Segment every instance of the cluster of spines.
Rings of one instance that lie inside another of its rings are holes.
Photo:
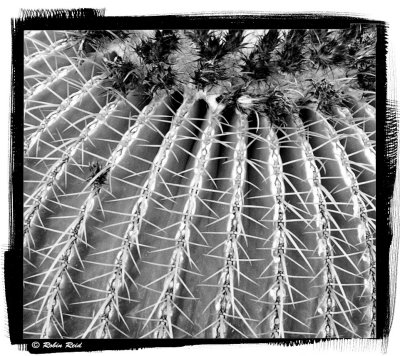
[[[53,84],[67,75],[72,68],[72,66],[62,67],[53,71],[45,80],[39,82],[28,89],[28,88],[25,89],[24,100],[27,102],[32,101],[34,96],[47,88],[48,88]]]
[[[182,211],[177,230],[175,234],[175,246],[169,264],[169,271],[164,282],[164,288],[160,295],[160,304],[156,305],[153,311],[158,310],[157,316],[159,321],[154,335],[158,338],[169,337],[173,337],[173,327],[188,335],[185,330],[173,324],[171,319],[174,309],[178,309],[190,323],[190,318],[186,316],[185,312],[177,307],[175,303],[175,299],[181,284],[193,299],[193,294],[188,288],[179,273],[183,267],[184,260],[188,260],[190,266],[195,265],[190,252],[190,237],[193,217],[196,216],[197,201],[204,173],[208,159],[210,140],[212,137],[212,132],[210,132],[207,127],[201,140],[201,146],[199,152],[200,156],[195,156],[195,167],[193,177],[189,185],[188,197]],[[182,120],[181,116],[186,115],[185,119],[187,120],[190,106],[193,104],[196,98],[192,97],[190,101],[182,103],[183,113],[179,108],[176,121],[172,123],[174,127],[170,131],[172,137],[169,137],[168,145],[171,146],[174,142],[178,143],[176,130],[181,126]],[[186,273],[196,273],[187,269]]]
[[[272,245],[276,249],[272,253],[276,267],[276,280],[270,292],[273,296],[274,302],[273,314],[271,319],[272,329],[271,337],[284,337],[283,320],[284,301],[287,293],[291,294],[285,258],[285,251],[287,246],[286,225],[286,218],[284,201],[285,189],[285,184],[283,176],[283,168],[281,159],[279,153],[279,143],[277,138],[274,134],[271,138],[272,153],[271,156],[272,172],[271,182],[274,193],[275,204],[274,218],[275,231],[273,233],[274,237]]]
[[[25,38],[35,47],[31,54],[25,55],[24,62],[25,66],[30,66],[35,60],[39,60],[49,56],[53,54],[59,55],[68,45],[65,41],[65,33],[59,32],[61,38],[57,40],[54,40],[50,38],[47,31],[35,32],[37,31],[31,31],[25,34]],[[34,37],[39,34],[43,34],[46,38],[39,40]],[[47,40],[48,42],[47,44],[42,40]]]
[[[54,79],[58,78],[64,72],[63,69],[70,69],[74,67],[78,64],[79,54],[74,46],[69,47],[63,44],[57,46],[58,40],[54,38],[54,43],[50,38],[46,40],[49,43],[44,43],[34,37],[42,37],[42,33],[48,34],[46,30],[38,34],[34,35],[31,41],[41,43],[45,47],[56,48],[49,52],[47,50],[43,51],[37,51],[36,44],[34,50],[27,48],[25,50],[27,54],[25,57],[24,74],[24,90],[25,98],[30,96],[34,93],[38,93],[40,88],[41,89],[45,88],[50,82],[54,82]],[[65,35],[62,31],[60,35],[54,35],[57,37],[61,37],[61,40],[65,40]],[[32,54],[28,53],[32,50]]]
[[[62,331],[64,331],[63,310],[64,303],[61,289],[61,285],[68,279],[78,294],[75,284],[69,275],[68,270],[70,268],[77,269],[71,265],[71,256],[74,255],[79,259],[81,265],[84,267],[76,244],[82,243],[86,244],[86,222],[92,216],[90,215],[94,208],[100,192],[107,178],[105,175],[97,178],[93,183],[90,188],[89,194],[81,206],[77,215],[69,226],[67,230],[63,233],[60,236],[44,257],[44,259],[49,258],[53,249],[59,246],[64,246],[53,260],[52,264],[44,274],[40,285],[38,287],[36,294],[43,288],[47,289],[46,293],[41,299],[43,300],[37,316],[38,321],[44,309],[46,314],[44,323],[40,337],[45,338],[49,337],[51,328],[54,327],[59,337],[62,337]],[[45,286],[45,282],[52,276],[51,283]],[[62,241],[64,236],[67,236],[67,241]]]
[[[311,224],[304,219],[312,218],[304,196],[306,192],[296,190],[295,180],[300,178],[294,176],[287,170],[289,166],[303,164],[303,157],[286,160],[282,160],[281,155],[282,149],[291,150],[298,149],[298,144],[293,136],[296,132],[278,123],[282,120],[268,119],[269,132],[267,138],[270,154],[267,161],[270,173],[267,179],[271,185],[271,196],[273,200],[273,206],[268,213],[272,215],[273,230],[270,234],[265,243],[270,242],[271,256],[271,265],[264,270],[260,278],[268,278],[267,271],[272,265],[273,273],[273,282],[270,288],[262,296],[259,300],[268,295],[272,301],[273,308],[270,314],[263,321],[269,319],[271,332],[269,336],[274,338],[289,337],[300,334],[294,330],[290,330],[285,327],[286,322],[291,321],[306,327],[305,322],[298,319],[295,315],[291,315],[287,308],[292,305],[295,309],[297,304],[312,303],[313,298],[293,283],[295,279],[307,280],[314,272],[307,255],[311,252],[308,246],[307,232],[303,232],[306,239],[302,239],[297,232],[292,229],[293,225],[305,223],[305,231]],[[298,251],[299,260],[293,260],[292,251]],[[293,268],[300,269],[297,276],[290,272]],[[295,205],[291,200],[293,197],[299,200]],[[290,146],[290,140],[293,140],[294,146]]]
[[[236,138],[233,149],[233,159],[231,182],[232,186],[231,193],[231,199],[229,205],[229,213],[227,221],[227,235],[223,248],[224,253],[223,260],[223,266],[219,272],[219,276],[218,281],[220,289],[215,301],[215,308],[217,312],[217,319],[213,328],[213,336],[217,338],[223,338],[227,336],[228,325],[243,336],[245,335],[229,322],[230,317],[240,318],[246,326],[248,330],[253,337],[257,336],[242,313],[241,309],[248,315],[245,308],[235,296],[236,292],[240,290],[236,285],[235,279],[239,283],[241,277],[248,278],[240,270],[240,251],[243,247],[239,240],[246,238],[245,232],[243,226],[243,218],[242,213],[244,202],[244,188],[246,184],[247,138],[247,115],[236,110],[234,117],[237,119],[233,126],[234,134]]]
[[[117,103],[112,102],[101,109],[92,122],[82,130],[78,137],[63,145],[62,156],[52,165],[35,190],[25,203],[27,204],[32,200],[31,204],[25,213],[24,224],[24,240],[25,246],[29,247],[31,239],[33,241],[31,234],[32,224],[36,216],[39,216],[39,210],[42,206],[42,204],[51,192],[56,195],[55,188],[59,187],[56,181],[60,180],[69,161],[74,159],[73,157],[75,153],[85,140],[87,140],[92,132],[107,119],[107,116],[111,114]]]
[[[244,114],[235,114],[235,120],[240,123],[237,135],[237,144],[233,149],[234,153],[233,164],[239,171],[232,180],[234,185],[229,194],[233,198],[229,203],[229,213],[224,263],[220,272],[218,295],[214,301],[219,318],[212,324],[214,337],[227,337],[227,325],[245,337],[229,320],[229,318],[240,318],[245,325],[253,338],[257,336],[247,322],[248,318],[242,315],[238,306],[241,302],[234,296],[234,276],[240,277],[239,258],[238,252],[241,247],[238,236],[246,236],[242,226],[244,198],[243,188],[246,181],[246,164],[250,164],[246,158],[246,129],[242,124],[247,120]],[[112,337],[109,324],[126,337],[127,335],[111,322],[111,314],[117,314],[119,319],[125,320],[119,313],[118,300],[123,297],[118,294],[123,285],[129,295],[129,289],[124,278],[124,265],[130,257],[136,266],[135,260],[130,251],[135,244],[140,258],[139,244],[139,233],[150,201],[155,202],[152,196],[158,176],[162,180],[160,173],[165,164],[173,142],[180,142],[176,133],[184,108],[187,112],[188,103],[184,101],[181,107],[175,115],[168,133],[164,135],[163,141],[149,171],[149,178],[144,185],[130,215],[136,224],[132,229],[128,227],[125,236],[135,234],[136,238],[122,247],[115,259],[111,276],[107,284],[107,297],[82,336],[86,337],[98,327],[96,337]],[[171,316],[178,307],[174,302],[181,284],[179,274],[185,257],[191,263],[188,237],[191,232],[187,229],[192,224],[192,218],[196,216],[196,202],[202,183],[202,177],[205,172],[205,163],[209,158],[209,151],[212,139],[208,136],[208,126],[200,139],[200,156],[196,156],[195,161],[200,164],[194,169],[194,175],[189,185],[188,199],[181,214],[178,231],[175,236],[175,247],[168,266],[168,273],[164,277],[164,288],[157,303],[150,308],[154,311],[146,319],[145,327],[149,321],[156,322],[156,327],[143,336],[166,337],[174,337],[172,329],[176,328],[185,334],[184,330],[173,324]],[[291,294],[292,290],[285,264],[285,256],[288,240],[293,241],[293,237],[287,235],[285,210],[292,209],[284,199],[285,192],[284,187],[288,180],[283,169],[283,164],[280,160],[278,145],[285,145],[276,138],[272,150],[274,156],[273,173],[269,179],[275,176],[275,215],[274,222],[278,236],[274,244],[274,253],[279,260],[277,264],[277,279],[274,285],[274,306],[271,320],[273,337],[282,337],[286,335],[282,323],[285,317],[284,302],[287,293]],[[335,326],[334,315],[341,312],[347,314],[345,310],[338,311],[333,300],[337,298],[334,286],[340,282],[335,279],[335,267],[332,261],[332,242],[335,238],[330,236],[329,210],[323,194],[327,194],[322,185],[310,148],[306,147],[308,161],[313,175],[313,184],[317,191],[319,218],[322,222],[321,233],[323,237],[325,270],[327,283],[324,300],[325,337],[339,336]],[[84,202],[75,221],[76,238],[80,236],[85,226],[88,215],[94,207],[89,203],[89,198],[93,199],[99,195],[104,179],[100,185],[96,185],[102,175],[109,175],[114,168],[121,167],[119,163],[131,143],[135,138],[140,126],[153,126],[147,121],[142,121],[144,115],[140,114],[135,123],[125,134],[121,133],[122,139],[103,166],[97,169],[95,175],[89,181],[95,187]],[[61,155],[68,160],[57,161],[56,165],[59,169],[50,169],[49,172],[60,172],[70,159],[68,152],[88,137],[83,130],[77,141],[72,140],[63,146],[68,147]],[[55,284],[55,292],[52,305],[48,310],[48,316],[57,330],[59,336],[62,337],[60,330],[61,322],[55,323],[55,308],[57,304],[62,318],[62,311],[60,305],[59,284]],[[371,226],[371,221],[362,205],[364,201],[357,188],[352,186],[354,204],[361,204],[359,218],[365,226]],[[374,246],[373,235],[367,231],[367,252],[371,260],[371,266],[374,262]],[[42,330],[42,337],[47,337],[50,323],[46,322]],[[347,173],[355,179],[349,165],[344,164]],[[69,255],[64,259],[67,264],[63,272],[70,268]],[[374,268],[371,267],[370,274],[373,284],[375,279]],[[31,222],[34,215],[28,214],[27,221]],[[276,132],[285,130],[274,125]],[[301,53],[300,49],[292,48],[289,50]],[[41,125],[38,130],[39,135],[44,130]],[[206,153],[203,158],[202,154],[204,144]],[[44,122],[45,127],[50,126],[50,122]],[[131,302],[136,302],[129,297],[125,299]],[[184,311],[178,310],[188,319]],[[59,74],[55,74],[54,78],[59,78]],[[34,210],[35,215],[40,204]],[[92,123],[95,128],[96,118]],[[275,140],[270,137],[269,143]],[[217,80],[227,80],[221,77]],[[155,320],[152,315],[158,315]],[[71,246],[75,246],[75,239]],[[140,287],[149,288],[149,285]],[[133,279],[132,284],[136,285]]]
[[[295,117],[294,122],[298,130],[302,147],[304,151],[305,157],[306,171],[308,172],[314,198],[314,203],[318,206],[317,210],[318,214],[316,218],[316,224],[319,229],[317,248],[317,252],[319,256],[323,256],[324,260],[323,272],[326,285],[323,296],[320,303],[320,308],[323,309],[324,319],[323,327],[316,333],[316,337],[320,334],[325,337],[330,338],[338,335],[333,318],[335,308],[333,299],[335,275],[334,264],[332,258],[333,254],[331,232],[331,218],[323,191],[321,177],[317,166],[312,148],[307,140],[306,133],[303,123],[299,118]]]
[[[365,251],[361,258],[368,261],[368,271],[361,271],[358,275],[368,273],[368,279],[364,278],[365,286],[363,293],[367,294],[360,297],[372,299],[367,312],[367,323],[370,323],[370,336],[375,337],[376,321],[376,299],[375,248],[374,244],[375,224],[374,220],[369,216],[369,212],[374,209],[374,203],[375,197],[364,191],[362,185],[367,184],[373,184],[373,180],[364,181],[359,184],[359,177],[366,172],[370,176],[374,176],[375,164],[375,153],[373,145],[370,138],[366,132],[361,128],[366,120],[370,120],[370,118],[361,118],[357,124],[356,121],[347,109],[340,109],[337,105],[343,101],[334,89],[332,85],[323,80],[323,84],[329,88],[334,97],[340,99],[330,103],[328,97],[319,97],[317,110],[324,110],[324,114],[329,115],[333,128],[321,114],[321,119],[324,123],[329,133],[329,142],[333,142],[337,151],[337,159],[340,163],[343,171],[342,175],[348,186],[351,190],[352,196],[350,204],[353,206],[353,218],[357,218],[360,222],[358,235],[359,233],[360,245],[365,243]],[[346,146],[351,145],[348,140],[356,140],[360,148],[358,150],[353,148],[350,153],[346,153]],[[351,157],[362,154],[364,158],[364,162],[357,162]],[[338,335],[336,329],[334,337]],[[319,82],[316,87],[321,87]],[[328,102],[324,104],[321,100]],[[331,118],[334,113],[335,118]],[[338,279],[337,283],[341,284]]]
[[[191,216],[185,211],[182,212],[182,222],[179,227],[175,237],[175,245],[169,263],[165,266],[160,267],[167,267],[168,271],[162,278],[162,290],[158,291],[160,295],[154,305],[147,308],[152,308],[143,327],[146,327],[150,320],[157,322],[155,328],[146,333],[145,336],[153,334],[155,338],[173,337],[173,328],[180,328],[171,321],[173,310],[176,309],[175,299],[180,285],[184,283],[180,276],[180,271],[183,267],[183,260],[186,256],[190,261],[189,244],[189,234],[187,230]],[[148,176],[144,184],[137,204],[142,204],[143,199],[145,204],[145,208],[138,209],[141,215],[146,214],[150,199],[156,187],[156,183],[162,177],[160,173],[162,169],[166,166],[166,162],[173,155],[172,150],[174,143],[179,142],[179,130],[183,122],[187,121],[187,117],[190,107],[193,103],[195,98],[192,95],[185,99],[173,118],[168,133],[164,136],[163,141],[154,160]],[[136,229],[138,235],[140,231],[142,217],[137,218],[139,225]],[[131,215],[133,216],[138,215],[136,211]],[[143,287],[150,287],[151,284]]]
[[[360,337],[350,319],[354,312],[360,312],[361,308],[356,306],[351,299],[350,293],[345,291],[348,286],[352,286],[360,291],[359,300],[371,298],[363,294],[369,287],[360,288],[365,281],[365,271],[359,269],[362,256],[357,263],[353,260],[364,253],[362,246],[367,242],[360,235],[360,228],[359,224],[363,225],[358,208],[361,202],[353,186],[357,181],[349,163],[349,158],[344,148],[340,143],[337,134],[322,113],[316,113],[316,121],[308,124],[308,129],[315,125],[322,125],[324,129],[326,142],[313,148],[314,151],[326,146],[331,145],[332,157],[326,157],[325,162],[332,161],[338,166],[337,179],[341,180],[342,189],[337,186],[329,192],[323,185],[318,185],[325,196],[326,210],[331,232],[337,232],[340,236],[330,235],[325,244],[326,280],[333,288],[329,288],[329,295],[330,301],[326,298],[326,307],[331,309],[329,314],[333,323],[327,323],[325,327],[326,337],[338,337],[339,333],[337,327],[338,325],[355,337]],[[350,196],[349,201],[334,201],[334,195],[346,191]],[[347,228],[341,227],[333,215],[340,215],[340,219],[344,219],[352,224]],[[369,331],[373,334],[374,318],[369,311],[365,311],[366,318],[370,320]],[[350,276],[354,277],[354,282],[349,284],[343,283],[340,277]],[[333,262],[335,260],[345,260],[348,265],[344,268]],[[357,233],[359,243],[349,240],[350,236],[353,232]],[[335,178],[324,175],[321,181]],[[353,213],[342,210],[349,207],[353,208]],[[366,302],[365,308],[372,307],[373,303]],[[318,137],[318,133],[313,132],[309,134]],[[338,320],[339,315],[343,318],[342,322]],[[354,226],[354,220],[358,225]],[[318,183],[315,179],[314,184]]]
[[[30,149],[36,143],[39,147],[40,135],[47,130],[51,124],[64,120],[63,115],[72,107],[81,101],[85,94],[89,94],[97,104],[100,111],[99,113],[90,113],[80,121],[94,118],[90,123],[79,132],[78,136],[64,142],[58,147],[54,146],[54,150],[44,157],[38,157],[41,161],[52,160],[52,154],[61,155],[45,174],[33,193],[29,195],[26,204],[31,200],[34,201],[25,213],[25,235],[31,235],[32,222],[36,216],[40,219],[41,230],[52,231],[46,228],[39,215],[39,210],[42,206],[51,212],[51,210],[42,204],[45,200],[51,201],[49,194],[51,189],[59,207],[74,208],[58,201],[60,197],[65,197],[72,194],[66,194],[57,182],[65,171],[65,178],[73,173],[66,171],[71,162],[79,167],[83,167],[83,156],[86,152],[84,146],[89,141],[94,144],[90,137],[97,127],[107,125],[106,120],[121,100],[108,103],[103,107],[98,103],[96,98],[88,91],[101,82],[101,76],[92,77],[88,80],[81,74],[80,70],[76,68],[78,74],[84,82],[75,86],[80,89],[62,100],[56,111],[48,115],[46,119],[42,121],[36,133],[28,137],[28,141],[32,143]],[[68,268],[73,268],[70,262],[71,251],[73,248],[81,261],[76,244],[78,240],[82,240],[82,234],[86,235],[85,226],[93,211],[94,200],[99,196],[101,189],[107,181],[107,168],[105,171],[96,163],[93,175],[88,178],[86,186],[91,187],[91,191],[81,207],[70,226],[59,237],[56,244],[48,251],[47,255],[42,254],[43,249],[33,249],[37,255],[44,255],[43,263],[46,258],[50,258],[54,260],[37,291],[36,295],[43,288],[48,290],[45,296],[39,299],[44,300],[38,314],[38,318],[46,303],[49,305],[47,309],[47,320],[41,333],[41,337],[48,337],[50,332],[50,321],[56,327],[58,337],[62,337],[63,328],[61,299],[62,302],[61,287],[67,275],[78,294],[75,284],[68,275]],[[66,245],[55,259],[50,256],[53,248]],[[56,275],[49,286],[44,284],[46,280],[57,269]],[[79,149],[82,154],[82,164],[78,163],[74,155]],[[60,322],[54,317],[55,307],[59,309],[61,320]],[[55,268],[56,263],[60,263],[59,269]],[[27,304],[27,307],[36,302],[36,298],[33,302]],[[86,187],[83,192],[76,195],[86,194]],[[67,241],[59,241],[68,236]],[[77,122],[69,124],[75,127]],[[85,180],[76,176],[80,181]],[[56,80],[63,79],[57,76]],[[42,90],[48,89],[42,86]],[[30,169],[34,170],[35,165]],[[68,67],[63,69],[68,71]],[[59,192],[64,193],[59,196]],[[29,278],[38,276],[34,275]]]
[[[118,312],[119,299],[125,299],[120,295],[123,289],[126,289],[128,296],[127,300],[130,302],[135,301],[130,298],[129,289],[127,285],[127,280],[130,280],[136,286],[126,269],[128,264],[132,262],[138,270],[135,258],[131,252],[133,247],[135,247],[140,257],[140,249],[139,234],[146,210],[153,191],[155,186],[149,187],[149,178],[142,189],[136,202],[134,205],[130,214],[130,221],[122,238],[122,242],[114,259],[112,271],[106,275],[110,275],[105,292],[106,296],[91,322],[81,337],[85,337],[97,329],[96,334],[96,338],[111,338],[110,325],[121,334],[127,335],[112,323],[111,319],[112,313],[118,313],[118,318],[125,319]],[[151,126],[151,121],[155,108],[154,103],[146,106],[138,116],[135,122],[124,135],[111,156],[104,169],[108,170],[111,176],[114,168],[118,166],[122,158],[129,153],[129,146],[136,140],[141,128]],[[106,230],[99,230],[103,232]]]
[[[63,115],[66,112],[77,103],[94,87],[98,85],[101,81],[101,76],[96,76],[85,82],[79,91],[74,93],[66,98],[58,105],[56,110],[50,114],[43,120],[41,120],[40,124],[35,132],[29,135],[25,141],[24,146],[25,155],[40,141],[40,137],[42,133],[54,124],[57,120],[61,119]]]
[[[371,295],[364,296],[364,298],[371,298],[370,309],[370,319],[371,337],[375,337],[376,325],[376,291],[375,258],[374,239],[375,223],[368,214],[368,207],[373,208],[374,204],[371,202],[375,197],[370,196],[361,190],[356,176],[354,170],[351,165],[349,156],[340,141],[340,133],[338,135],[331,126],[327,124],[330,129],[330,133],[332,140],[335,144],[339,154],[339,158],[345,171],[343,175],[347,177],[348,185],[352,191],[353,216],[359,219],[360,223],[358,232],[359,236],[360,244],[366,244],[365,252],[363,258],[368,259],[368,271],[362,271],[367,272],[369,280],[365,287],[367,293]],[[357,167],[359,171],[367,170],[371,170],[373,167],[364,166]],[[353,162],[351,163],[357,166],[357,163]]]

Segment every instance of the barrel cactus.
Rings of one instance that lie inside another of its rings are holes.
[[[267,30],[47,31],[26,31],[24,38],[25,63],[24,176],[24,338],[365,338],[376,337],[375,196],[375,26],[355,25],[345,29]]]

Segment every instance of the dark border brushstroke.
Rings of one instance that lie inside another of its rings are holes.
[[[390,183],[385,180],[386,175],[385,168],[387,159],[377,159],[383,157],[388,148],[377,144],[385,141],[387,134],[387,130],[385,130],[385,121],[379,119],[386,116],[386,108],[387,90],[386,86],[387,82],[387,74],[385,70],[386,66],[386,29],[378,28],[378,32],[376,48],[377,55],[376,70],[376,155],[376,174],[377,188],[376,207],[376,223],[384,221],[385,225],[389,222],[388,205],[388,201],[382,201],[386,195],[382,186],[386,187],[386,184],[379,185],[378,182],[385,182],[389,187]],[[383,239],[378,239],[378,232],[376,233],[376,265],[380,267],[376,270],[377,308],[377,337],[382,338],[387,324],[386,320],[389,316],[389,310],[388,303],[382,306],[380,301],[385,300],[389,301],[388,284],[388,277],[382,280],[384,275],[389,275],[389,266],[388,262],[389,258],[387,258],[387,264],[383,259],[383,250],[389,251],[387,242]],[[380,58],[383,50],[385,59]],[[386,235],[382,233],[382,238]]]
[[[292,346],[310,343],[329,342],[325,339],[228,339],[224,340],[194,339],[155,340],[151,339],[127,340],[45,340],[65,345],[66,341],[82,342],[82,347],[77,349],[59,348],[46,349],[42,347],[44,340],[39,340],[41,346],[36,349],[32,347],[33,340],[23,340],[22,335],[22,238],[16,238],[22,236],[23,216],[22,198],[23,192],[23,177],[22,173],[23,151],[23,34],[23,30],[114,29],[147,29],[162,28],[166,29],[209,28],[221,29],[232,28],[260,29],[265,28],[346,28],[352,23],[367,23],[376,24],[378,29],[377,54],[377,93],[376,98],[377,120],[377,237],[377,339],[388,338],[392,317],[389,305],[389,252],[392,240],[392,233],[389,213],[390,203],[393,193],[397,161],[397,125],[395,103],[387,103],[387,31],[385,22],[347,16],[303,14],[267,15],[263,14],[241,15],[187,16],[183,15],[127,17],[100,17],[105,14],[99,10],[86,9],[70,10],[43,10],[24,12],[21,18],[13,21],[12,86],[13,93],[11,123],[10,172],[10,194],[11,224],[10,250],[5,253],[5,280],[11,344],[25,344],[30,353],[48,353],[72,351],[115,350],[137,349],[147,347],[177,347],[189,345],[204,344],[270,343]]]
[[[377,143],[376,148],[376,174],[377,183],[376,212],[377,233],[376,244],[376,264],[377,316],[377,338],[389,337],[391,314],[389,304],[390,297],[389,270],[389,251],[392,240],[392,232],[390,226],[390,202],[393,194],[395,177],[396,173],[395,165],[397,146],[397,134],[395,126],[395,118],[390,113],[390,107],[387,102],[387,74],[386,70],[387,66],[386,58],[387,54],[387,32],[385,27],[378,27],[378,32],[376,49],[377,55],[376,86],[376,129],[377,133],[376,138]],[[382,229],[381,233],[378,233],[378,222]]]
[[[80,21],[84,20],[88,20],[96,18],[105,16],[105,9],[94,9],[83,8],[79,9],[73,9],[69,10],[63,9],[53,9],[49,10],[45,9],[25,9],[21,10],[21,15],[18,20],[25,22],[27,22],[32,19],[34,21],[43,21],[43,19],[51,19],[52,21],[61,19],[62,20],[68,20],[75,19]]]
[[[389,258],[389,253],[393,240],[393,232],[391,228],[392,223],[390,214],[391,210],[391,201],[393,195],[397,164],[398,134],[397,111],[396,102],[388,101],[387,96],[387,60],[386,62],[388,40],[387,35],[387,29],[381,26],[378,30],[377,55],[377,107],[376,115],[377,133],[377,142],[380,143],[377,147],[377,189],[377,222],[383,225],[381,234],[377,234],[376,249],[377,279],[376,284],[378,301],[377,308],[377,338],[388,338],[393,317],[390,307]]]

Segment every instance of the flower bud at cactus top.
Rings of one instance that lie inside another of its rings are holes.
[[[375,198],[375,123],[374,92],[376,27],[365,25],[343,30],[276,30],[254,31],[235,30],[79,31],[38,31],[25,34],[24,229],[24,338],[363,338],[376,336]]]

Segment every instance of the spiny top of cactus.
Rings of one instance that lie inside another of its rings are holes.
[[[375,108],[363,97],[374,92],[375,62],[374,49],[376,34],[373,27],[355,27],[344,30],[230,30],[78,31],[29,33],[25,35],[24,286],[24,328],[25,338],[290,338],[374,337],[376,333],[375,194]]]
[[[89,55],[99,50],[108,53],[105,59],[105,71],[113,82],[113,86],[124,94],[140,85],[150,95],[157,90],[182,90],[182,84],[209,90],[213,88],[220,91],[222,88],[240,85],[248,87],[271,85],[281,85],[288,79],[300,76],[332,77],[334,81],[347,77],[349,87],[365,90],[373,89],[376,32],[372,26],[354,26],[350,29],[340,30],[270,30],[250,38],[251,31],[237,30],[218,31],[212,30],[157,30],[151,35],[143,36],[137,31],[79,31],[75,33],[68,33],[67,42],[77,42],[80,48],[86,47],[81,55]]]

